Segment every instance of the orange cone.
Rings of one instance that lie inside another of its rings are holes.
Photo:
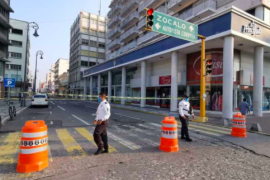
[[[177,122],[175,119],[175,117],[165,117],[163,121],[162,122],[162,133],[161,137],[160,150],[167,152],[175,152],[179,150],[178,139],[177,126]]]
[[[48,146],[47,127],[44,121],[40,120],[41,121],[27,121],[24,126],[22,130],[22,134],[20,146],[20,151],[19,155],[17,168],[17,172],[24,173],[28,173],[33,172],[40,171],[47,167],[48,167]]]
[[[247,137],[246,128],[246,124],[245,115],[244,117],[241,113],[237,113],[237,114],[233,116],[233,122],[231,135],[235,137],[247,138],[245,137]]]

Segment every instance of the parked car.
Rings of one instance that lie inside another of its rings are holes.
[[[33,95],[31,102],[31,106],[44,106],[48,107],[49,106],[49,102],[48,97],[46,94],[35,94],[37,95]]]

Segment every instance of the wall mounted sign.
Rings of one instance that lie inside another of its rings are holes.
[[[166,85],[171,84],[171,76],[170,75],[168,76],[160,76],[159,79],[159,85]]]
[[[242,32],[246,34],[257,35],[261,35],[262,33],[262,32],[261,28],[254,23],[254,21],[250,22],[248,25],[244,25],[243,28]]]

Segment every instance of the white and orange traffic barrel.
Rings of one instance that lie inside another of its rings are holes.
[[[162,122],[162,127],[160,147],[160,150],[167,152],[175,152],[179,150],[178,139],[177,126],[177,122],[175,119],[175,117],[165,117],[163,121]]]
[[[245,137],[247,137],[246,128],[246,123],[245,116],[240,113],[237,113],[237,114],[233,116],[233,121],[231,135],[235,137],[247,138]]]
[[[47,126],[43,120],[36,120],[32,121],[27,121],[24,126],[22,130],[22,135],[21,139],[19,157],[18,159],[17,172],[24,173],[28,173],[33,172],[40,171],[47,167],[48,167],[48,145]]]

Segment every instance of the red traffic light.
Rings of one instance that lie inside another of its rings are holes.
[[[154,11],[152,7],[151,9],[148,10],[147,13],[148,16],[153,15]]]

